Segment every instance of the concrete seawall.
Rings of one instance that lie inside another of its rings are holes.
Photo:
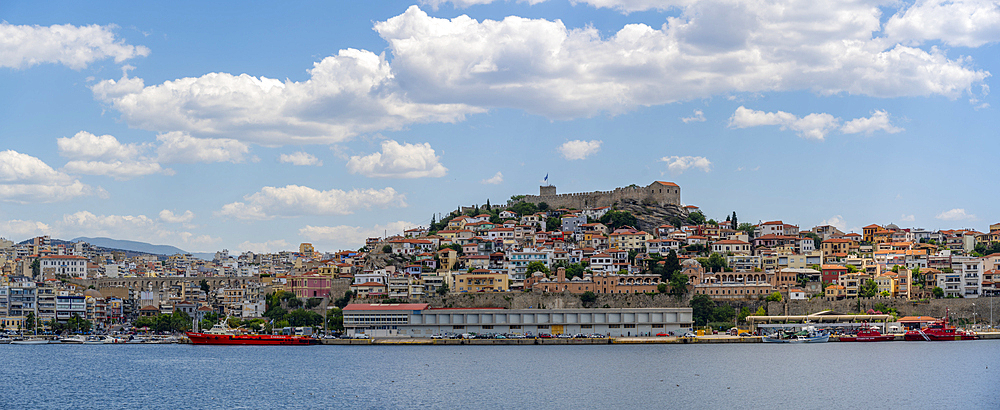
[[[526,339],[446,339],[412,338],[351,339],[323,339],[321,344],[328,345],[473,345],[598,345],[621,344],[714,344],[737,343],[762,343],[761,337],[741,337],[717,335],[688,338],[666,337],[640,337],[564,339],[554,338]],[[979,333],[982,340],[1000,340],[1000,332]],[[895,340],[903,342],[903,334],[897,334]],[[840,342],[839,338],[831,337],[829,342]]]

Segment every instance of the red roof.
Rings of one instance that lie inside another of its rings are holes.
[[[660,181],[656,181],[656,183],[660,183],[658,184],[669,186],[677,187],[679,186],[675,183],[671,182]]]
[[[381,283],[375,282],[366,282],[366,283],[350,285],[353,287],[358,286],[356,287],[369,286],[376,286],[385,287],[386,285]]]
[[[429,304],[424,303],[419,304],[348,304],[342,311],[382,311],[391,310],[408,311],[425,310],[429,308]]]

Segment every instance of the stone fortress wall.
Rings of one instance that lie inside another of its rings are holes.
[[[540,195],[526,195],[522,201],[537,204],[544,201],[551,208],[568,208],[581,209],[606,206],[625,200],[630,200],[648,204],[680,206],[680,187],[676,184],[657,181],[645,187],[631,187],[617,188],[612,191],[599,191],[580,193],[556,194],[556,186],[540,186]]]

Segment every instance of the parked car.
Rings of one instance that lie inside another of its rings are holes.
[[[697,336],[692,332],[687,332],[681,337],[689,338],[693,338]]]
[[[660,332],[662,333],[657,333],[656,336],[659,337],[664,337],[669,336],[665,333],[664,333]]]
[[[543,333],[541,333],[537,336],[540,338],[552,338],[553,336],[549,334]]]

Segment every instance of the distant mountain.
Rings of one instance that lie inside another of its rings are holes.
[[[71,242],[83,241],[95,246],[107,248],[170,256],[176,254],[186,254],[187,252],[174,246],[164,245],[154,245],[146,243],[134,241],[110,239],[111,238],[95,238],[79,237],[72,240]]]

